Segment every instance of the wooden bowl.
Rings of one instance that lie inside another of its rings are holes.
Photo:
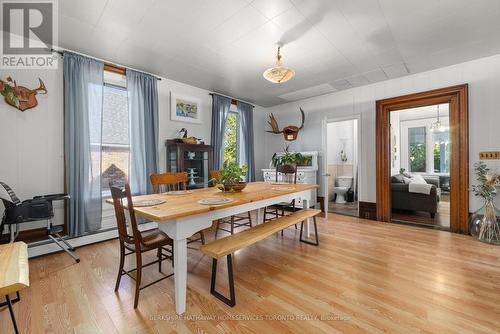
[[[245,182],[241,182],[237,184],[225,185],[224,186],[224,192],[239,192],[243,190],[247,185],[247,183]]]

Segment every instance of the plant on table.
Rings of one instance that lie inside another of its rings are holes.
[[[226,167],[220,170],[218,178],[215,178],[210,181],[219,189],[224,192],[233,192],[241,190],[242,188],[241,186],[246,184],[243,178],[246,174],[248,170],[246,165],[240,165],[236,162],[229,162]]]

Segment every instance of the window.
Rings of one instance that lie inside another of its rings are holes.
[[[409,161],[408,163],[410,172],[426,172],[426,126],[422,127],[414,127],[408,128],[408,139]]]
[[[449,173],[450,157],[451,149],[449,139],[449,131],[445,131],[441,132],[434,132],[433,135],[434,151],[433,149],[434,172],[437,173]]]
[[[224,136],[224,166],[231,162],[236,162],[237,160],[238,135],[238,129],[239,119],[236,107],[237,105],[231,104],[230,112],[227,118],[226,125],[226,130]]]
[[[122,75],[105,71],[105,81],[103,95],[102,132],[101,157],[101,184],[103,196],[110,196],[109,187],[109,183],[123,184],[128,182],[129,175],[130,155],[129,120],[128,103],[126,85],[126,77]]]
[[[129,182],[130,150],[129,127],[129,117],[128,102],[126,86],[126,76],[121,74],[111,72],[104,70],[103,104],[101,130],[101,164],[100,168],[101,188],[103,200],[102,205],[102,215],[101,230],[106,230],[110,228],[116,228],[116,222],[113,208],[104,201],[111,196],[109,187],[109,183],[118,184],[124,184]]]

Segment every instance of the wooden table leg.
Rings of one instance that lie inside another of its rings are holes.
[[[176,313],[180,315],[184,313],[186,309],[186,300],[187,278],[187,243],[186,239],[180,239],[178,240],[174,240],[174,273],[175,291],[175,295]]]

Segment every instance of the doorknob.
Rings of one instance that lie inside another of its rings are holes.
[[[332,175],[328,173],[327,173],[323,175],[326,176],[328,177]]]

